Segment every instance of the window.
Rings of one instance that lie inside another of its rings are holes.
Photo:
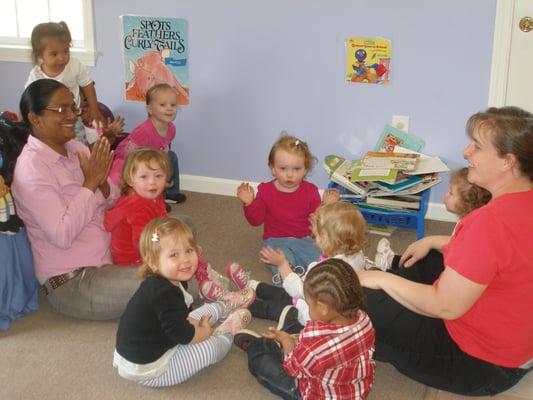
[[[65,21],[69,27],[73,39],[71,52],[86,65],[94,67],[96,53],[94,47],[92,0],[1,0],[2,12],[0,16],[0,61],[31,62],[31,49],[30,38],[33,27],[39,23],[50,21],[58,22]]]

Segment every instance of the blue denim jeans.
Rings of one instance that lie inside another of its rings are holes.
[[[281,350],[274,340],[260,338],[250,340],[250,345],[246,351],[248,356],[248,367],[250,372],[255,376],[259,383],[267,388],[276,395],[281,397],[286,400],[301,400],[301,395],[296,380],[288,375],[283,368],[282,364],[283,360],[283,354]]]
[[[180,192],[180,188],[179,167],[178,158],[175,152],[169,149],[168,153],[168,157],[171,165],[172,174],[169,178],[169,182],[174,184],[173,186],[166,189],[165,194],[176,194]]]
[[[300,238],[285,237],[281,238],[270,238],[263,241],[263,247],[269,246],[275,249],[279,249],[283,251],[288,262],[296,266],[300,266],[307,270],[307,267],[310,263],[318,260],[320,255],[320,251],[312,238],[308,237]],[[272,273],[274,275],[278,274],[278,268],[272,265],[265,265]],[[273,283],[277,286],[281,286],[281,281]]]

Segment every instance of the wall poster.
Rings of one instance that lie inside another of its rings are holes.
[[[188,38],[188,20],[175,18],[127,15],[121,16],[122,24],[122,43],[125,71],[125,99],[131,101],[145,101],[146,91],[155,84],[166,83],[176,88],[178,95],[178,105],[188,105],[190,92],[188,68],[188,55],[189,51]]]
[[[346,82],[353,83],[388,84],[390,80],[391,48],[391,41],[386,39],[374,37],[349,37],[346,41],[346,54],[345,77]]]

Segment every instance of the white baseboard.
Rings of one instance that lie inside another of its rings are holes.
[[[180,185],[183,190],[204,193],[215,194],[229,196],[235,196],[236,190],[241,181],[229,179],[208,177],[182,174],[180,177]],[[440,203],[429,203],[426,215],[426,219],[451,222],[457,222],[457,217],[453,214],[448,212],[445,208],[444,204]],[[249,182],[252,186],[257,187],[258,183],[254,182]]]

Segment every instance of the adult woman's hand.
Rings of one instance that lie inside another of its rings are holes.
[[[89,157],[84,154],[78,153],[78,155],[80,166],[85,178],[83,186],[94,192],[99,187],[106,198],[109,193],[109,185],[108,187],[107,179],[113,158],[113,153],[110,149],[110,145],[107,139],[101,136],[94,144]]]
[[[409,245],[402,255],[399,262],[399,266],[408,268],[427,255],[431,249],[435,249],[441,251],[443,246],[449,241],[450,237],[451,236],[437,235],[425,237]]]

